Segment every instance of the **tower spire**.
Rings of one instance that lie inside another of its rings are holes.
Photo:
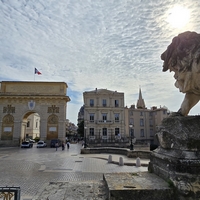
[[[137,102],[137,109],[145,109],[145,103],[143,97],[142,99],[142,95],[141,88],[139,88],[139,98]]]

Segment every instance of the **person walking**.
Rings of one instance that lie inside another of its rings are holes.
[[[67,145],[68,150],[70,148],[70,144],[68,140]]]
[[[62,150],[66,149],[65,148],[65,144],[66,143],[62,142]]]
[[[56,142],[55,146],[56,148],[56,152],[58,147],[58,142]]]

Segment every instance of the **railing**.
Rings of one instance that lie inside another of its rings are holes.
[[[112,124],[114,122],[111,120],[97,120],[97,124]]]
[[[7,187],[0,187],[0,199],[5,200],[20,200],[20,187],[9,187],[5,186]]]
[[[98,135],[94,136],[90,136],[85,139],[88,141],[85,141],[89,144],[104,144],[108,143],[112,144],[113,142],[113,144],[128,143],[130,142],[130,139],[126,137],[121,136],[109,135],[105,136]]]

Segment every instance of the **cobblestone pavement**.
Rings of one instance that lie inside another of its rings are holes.
[[[143,167],[137,168],[133,166],[121,166],[114,164],[108,163],[107,160],[94,158],[95,157],[105,157],[109,155],[102,154],[96,155],[80,154],[81,144],[72,144],[69,150],[65,149],[63,152],[59,147],[57,152],[54,148],[38,148],[34,147],[29,149],[13,148],[0,148],[0,186],[2,187],[9,186],[21,188],[21,200],[37,199],[33,197],[38,196],[38,200],[47,199],[46,195],[43,199],[39,194],[47,188],[51,187],[55,188],[60,186],[69,189],[65,189],[65,195],[71,193],[74,197],[67,195],[67,198],[62,199],[104,199],[105,194],[101,192],[103,176],[103,173],[124,172],[128,172],[147,171],[147,167]],[[87,190],[84,188],[88,188],[88,196],[83,191]],[[117,159],[117,155],[112,155]],[[83,190],[76,191],[81,188]],[[54,200],[53,196],[50,200]],[[53,192],[51,195],[55,195]],[[78,194],[80,198],[77,197]],[[94,196],[95,192],[96,196]]]

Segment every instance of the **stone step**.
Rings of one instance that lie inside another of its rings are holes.
[[[126,200],[130,199],[139,200],[169,200],[174,199],[174,195],[173,190],[168,183],[156,175],[148,172],[139,172],[137,173],[107,173],[103,175],[103,178],[105,182],[106,186],[108,200]]]

